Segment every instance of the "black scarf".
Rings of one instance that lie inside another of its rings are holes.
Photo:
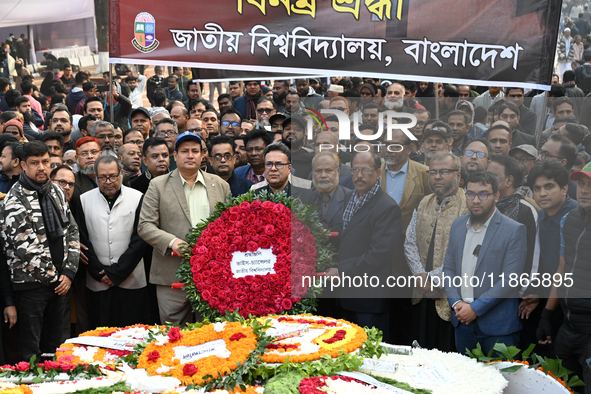
[[[27,176],[23,170],[19,177],[19,181],[24,188],[31,191],[35,191],[38,193],[43,217],[47,235],[52,242],[56,240],[64,235],[63,228],[69,224],[69,219],[61,207],[56,201],[51,193],[52,187],[52,182],[49,180],[42,184],[37,183]]]
[[[496,205],[500,212],[506,216],[516,221],[519,213],[520,201],[524,198],[525,192],[521,189],[517,189],[514,194],[504,197],[499,200]]]

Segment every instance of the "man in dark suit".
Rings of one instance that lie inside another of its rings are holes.
[[[238,196],[247,192],[254,183],[246,179],[236,176],[234,169],[236,161],[236,145],[233,139],[225,135],[219,135],[208,141],[209,149],[209,155],[211,159],[211,164],[215,173],[227,182],[230,186],[233,198]]]
[[[513,274],[522,275],[527,255],[527,242],[525,226],[501,214],[495,207],[499,197],[498,180],[492,173],[480,171],[469,175],[466,188],[466,197],[469,214],[461,216],[453,222],[445,258],[443,284],[447,293],[448,302],[452,309],[451,321],[455,329],[456,348],[461,354],[473,349],[480,343],[485,354],[489,352],[497,342],[510,346],[519,346],[519,334],[522,327],[518,311],[520,286],[512,286],[508,279]],[[462,283],[456,287],[458,277],[462,277]],[[479,279],[478,285],[475,278]]]
[[[291,174],[292,167],[291,162],[292,158],[290,149],[284,144],[280,142],[269,144],[265,149],[263,154],[265,170],[264,175],[266,180],[262,182],[252,185],[250,190],[254,190],[258,193],[265,191],[269,194],[283,191],[289,196],[297,197],[306,204],[318,206],[319,202],[318,197],[313,194],[312,190],[309,189],[309,181],[296,177]]]
[[[386,279],[391,273],[392,256],[397,252],[396,247],[402,232],[401,211],[397,203],[381,189],[381,158],[375,153],[363,152],[355,155],[351,168],[351,172],[355,189],[347,203],[343,216],[343,229],[338,256],[338,268],[332,268],[327,271],[327,275],[335,286],[340,278],[340,295],[348,297],[339,299],[346,318],[361,326],[378,327],[384,334],[384,340],[389,341],[389,327],[388,298],[383,298],[386,292]],[[370,285],[371,281],[358,288],[353,284],[363,277],[371,278],[378,277],[380,282],[377,286]],[[347,277],[351,278],[351,284],[347,283]]]

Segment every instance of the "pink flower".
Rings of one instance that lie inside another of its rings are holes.
[[[48,371],[52,369],[59,369],[60,365],[58,362],[47,360],[46,362],[45,360],[44,367],[45,371]]]
[[[74,361],[75,357],[71,355],[62,355],[58,360],[58,362],[63,363],[70,363]]]
[[[25,371],[29,369],[30,365],[28,362],[22,361],[15,365],[16,369],[16,370],[21,371]]]

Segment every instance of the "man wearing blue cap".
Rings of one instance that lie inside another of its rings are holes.
[[[139,235],[154,248],[149,281],[157,286],[157,295],[161,322],[171,322],[183,324],[193,320],[190,305],[184,290],[171,290],[171,284],[178,281],[176,273],[181,263],[182,247],[186,245],[185,237],[197,223],[208,218],[218,202],[224,202],[231,193],[229,185],[219,176],[200,171],[202,152],[201,138],[194,133],[185,132],[177,136],[174,147],[174,156],[178,169],[152,180],[144,198],[138,228]]]

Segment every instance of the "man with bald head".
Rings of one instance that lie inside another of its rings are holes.
[[[487,140],[479,139],[471,142],[467,145],[461,157],[461,163],[469,175],[474,172],[479,171],[485,171],[490,163],[491,147]]]
[[[190,118],[186,123],[186,131],[199,135],[202,139],[207,140],[209,134],[204,121],[202,119],[198,118]]]
[[[139,147],[134,143],[128,143],[121,146],[118,151],[118,157],[121,162],[123,166],[122,173],[126,175],[128,180],[131,181],[142,175],[141,169],[142,157],[142,153]]]
[[[316,135],[314,142],[314,147],[316,155],[323,152],[334,153],[338,155],[338,150],[339,144],[337,138],[334,134],[329,131],[322,131]],[[341,183],[345,179],[349,179],[349,184],[351,178],[349,170],[350,170],[350,166],[342,162],[339,156],[339,167],[340,173],[339,178]],[[313,170],[308,179],[312,179]]]
[[[189,119],[189,114],[186,108],[182,106],[175,106],[171,109],[170,116],[177,124],[179,134],[183,133],[186,129],[186,124]]]

